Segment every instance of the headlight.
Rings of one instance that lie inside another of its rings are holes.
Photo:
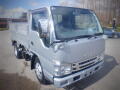
[[[103,60],[104,60],[104,53],[103,53],[98,57],[100,61]]]
[[[57,76],[61,76],[66,75],[71,73],[71,64],[62,64],[60,65],[55,65],[54,68],[54,75]]]
[[[54,45],[53,49],[56,53],[58,50],[62,50],[64,47],[64,43],[60,43],[59,45],[58,43]]]

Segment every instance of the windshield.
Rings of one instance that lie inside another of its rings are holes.
[[[54,26],[57,40],[58,39],[67,39],[76,37],[80,36],[93,35],[99,33],[103,33],[102,29],[95,15],[96,14],[94,14],[88,10],[86,9],[73,8],[67,7],[51,7],[52,14],[53,18]]]

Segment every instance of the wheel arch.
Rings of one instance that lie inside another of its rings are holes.
[[[18,41],[12,40],[12,46],[14,46],[17,42]]]
[[[36,56],[37,57],[39,57],[35,54],[34,53],[31,59],[31,70],[35,68],[34,65]]]

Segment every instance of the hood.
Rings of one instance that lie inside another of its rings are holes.
[[[95,39],[91,38],[93,39],[80,39],[77,41],[73,40],[65,43],[64,46],[64,48],[63,49],[58,51],[57,54],[59,55],[57,55],[59,59],[57,60],[59,60],[63,63],[71,63],[80,62],[94,58],[104,52],[105,48],[105,40],[102,38],[93,38]]]

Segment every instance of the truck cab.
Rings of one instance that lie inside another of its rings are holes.
[[[103,65],[104,60],[105,42],[104,38],[103,37],[103,31],[100,24],[98,19],[94,12],[92,10],[79,8],[72,7],[56,6],[51,6],[49,7],[32,10],[29,11],[28,16],[28,24],[25,26],[29,28],[25,31],[27,31],[26,38],[24,39],[16,38],[19,36],[20,38],[20,35],[16,35],[16,37],[12,39],[13,43],[19,42],[18,43],[17,48],[21,48],[20,45],[25,48],[23,49],[16,49],[17,50],[16,54],[19,50],[21,50],[22,55],[24,56],[23,54],[27,54],[28,56],[27,58],[31,60],[31,67],[34,68],[38,79],[41,81],[49,80],[51,82],[57,87],[64,87],[71,84],[76,82],[93,74],[97,71],[100,70]],[[15,45],[17,44],[12,44]]]

